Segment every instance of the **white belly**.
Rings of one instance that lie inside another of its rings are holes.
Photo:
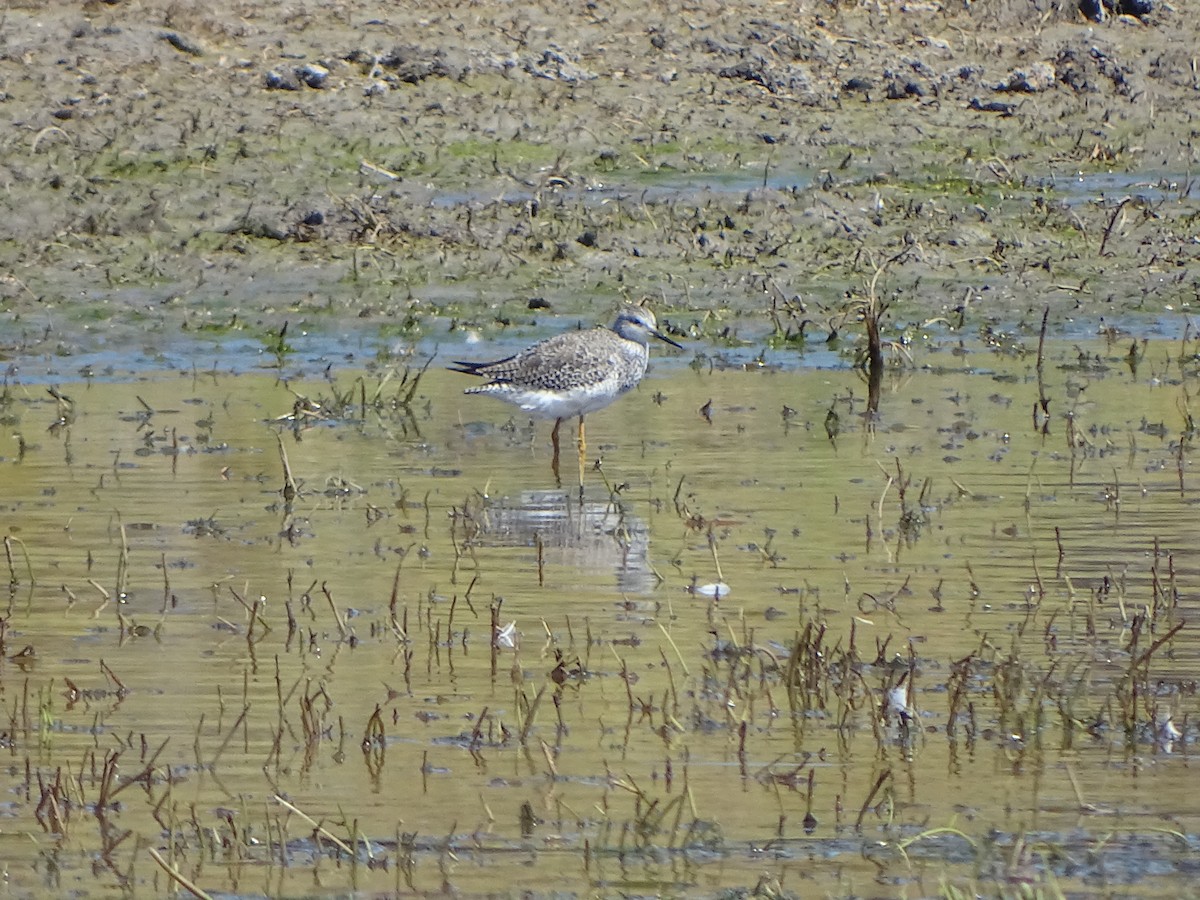
[[[551,419],[562,419],[585,415],[606,407],[625,391],[606,391],[591,387],[573,389],[567,392],[559,392],[513,389],[500,396],[536,417]]]

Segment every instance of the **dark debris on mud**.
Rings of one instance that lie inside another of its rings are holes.
[[[970,313],[1010,323],[1049,302],[1055,324],[1084,316],[1161,315],[1187,309],[1195,299],[1193,169],[1194,29],[1183,11],[1133,0],[1090,8],[1043,0],[1032,4],[834,4],[796,10],[702,4],[683,18],[650,15],[639,7],[483,6],[467,16],[453,3],[380,11],[352,3],[284,15],[217,4],[188,8],[154,2],[8,10],[0,62],[8,214],[0,228],[0,296],[11,324],[35,330],[52,324],[63,354],[116,326],[177,334],[237,321],[237,329],[353,320],[366,328],[460,327],[492,331],[524,315],[533,297],[555,312],[602,320],[613,303],[647,297],[691,320],[692,338],[709,338],[712,315],[734,316],[715,331],[729,341],[769,331],[773,288],[810,303],[816,329],[835,334],[845,298],[887,261],[896,323],[965,323]]]

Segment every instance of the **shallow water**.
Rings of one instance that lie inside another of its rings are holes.
[[[1177,342],[1151,340],[1134,367],[1123,344],[1050,345],[1044,368],[1045,418],[1033,355],[930,350],[886,379],[879,420],[867,424],[864,381],[849,369],[728,368],[661,360],[638,391],[588,419],[589,469],[581,501],[568,442],[559,486],[550,471],[548,429],[487,398],[461,396],[462,377],[430,367],[407,406],[401,380],[336,370],[333,379],[181,373],[129,383],[58,383],[59,401],[38,384],[10,384],[2,412],[0,482],[11,563],[0,675],[11,786],[0,809],[9,889],[103,895],[171,888],[151,849],[204,891],[283,895],[423,891],[708,895],[736,889],[818,894],[937,893],[941,885],[1016,892],[1023,885],[1175,895],[1190,881],[1200,816],[1188,802],[1199,652],[1189,616],[1199,585],[1190,410],[1196,379]],[[281,445],[299,490],[286,502]]]

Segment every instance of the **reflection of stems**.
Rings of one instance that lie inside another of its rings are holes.
[[[717,539],[710,524],[708,535],[708,540],[718,580],[722,583],[724,580],[718,556],[717,545]]]
[[[1038,387],[1038,403],[1034,410],[1034,425],[1036,430],[1040,430],[1043,435],[1048,434],[1049,424],[1049,415],[1048,411],[1050,400],[1046,395],[1044,377],[1044,346],[1047,330],[1049,310],[1048,305],[1044,308],[1040,332],[1037,355],[1036,368]],[[1037,421],[1038,408],[1042,414],[1042,422],[1039,429]]]
[[[880,331],[880,322],[887,309],[887,304],[880,302],[877,292],[877,284],[881,275],[893,260],[889,260],[881,266],[876,267],[868,286],[868,297],[862,314],[867,334],[868,376],[868,392],[867,411],[872,416],[876,415],[879,409],[884,361]]]
[[[884,518],[883,509],[886,496],[891,486],[895,483],[895,479],[880,465],[881,470],[887,479],[887,482],[884,487],[877,504],[877,512],[879,520],[879,525],[881,533],[884,531]]]
[[[247,703],[211,759],[205,762],[207,766],[215,769],[216,764],[223,753],[234,736],[239,726],[243,723],[251,709],[251,705]]]

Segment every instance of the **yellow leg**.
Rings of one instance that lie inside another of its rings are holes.
[[[555,477],[556,483],[560,483],[559,466],[560,453],[559,430],[562,419],[556,419],[554,427],[551,434],[553,447],[552,466],[552,471]]]
[[[580,482],[581,490],[583,485],[586,448],[585,432],[584,421],[584,416],[579,416],[578,431],[579,472],[580,476]]]

